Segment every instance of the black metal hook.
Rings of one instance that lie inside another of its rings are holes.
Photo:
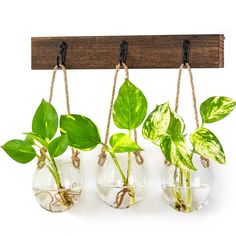
[[[61,41],[60,43],[59,41],[58,47],[58,51],[57,62],[57,66],[60,67],[60,65],[65,65],[65,61],[67,48],[67,44],[65,42]]]
[[[184,67],[185,65],[186,67],[186,63],[189,63],[189,59],[190,49],[191,44],[189,40],[184,40],[182,45],[183,47],[182,55]]]
[[[127,42],[123,40],[123,41],[120,42],[120,52],[119,56],[120,66],[123,67],[123,65],[121,64],[126,63],[128,51],[128,44]]]

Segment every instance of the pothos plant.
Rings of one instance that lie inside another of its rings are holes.
[[[131,204],[135,204],[135,194],[134,189],[130,186],[127,188],[124,187],[129,185],[129,178],[131,171],[131,152],[135,152],[144,150],[131,138],[131,131],[141,125],[141,124],[145,118],[147,110],[147,101],[143,93],[133,84],[128,80],[126,79],[120,88],[118,95],[113,107],[113,119],[116,126],[121,129],[127,130],[127,132],[120,132],[112,135],[109,140],[109,145],[102,142],[96,125],[89,119],[79,115],[62,115],[60,121],[60,125],[61,133],[67,135],[69,145],[80,150],[90,150],[94,148],[99,144],[102,145],[105,152],[109,153],[120,174],[124,188],[122,191],[122,199],[127,192],[129,195]],[[126,174],[122,169],[117,157],[117,153],[127,153],[127,159],[128,165]],[[116,203],[118,208],[121,205],[122,201]]]
[[[37,157],[38,159],[38,167],[41,168],[45,165],[45,159],[48,162],[46,166],[52,175],[55,181],[58,190],[58,194],[60,197],[60,201],[64,206],[68,208],[73,205],[73,195],[71,191],[67,191],[62,184],[61,178],[56,164],[55,159],[56,158],[61,155],[67,150],[69,143],[66,135],[62,134],[55,138],[58,128],[58,116],[56,111],[54,107],[43,99],[36,111],[33,118],[32,123],[32,131],[27,133],[23,133],[27,136],[24,140],[16,139],[11,140],[5,143],[2,148],[12,159],[20,163],[24,164],[28,163]]]
[[[192,205],[190,182],[191,171],[196,171],[193,161],[194,153],[198,154],[198,156],[214,160],[221,164],[225,164],[225,154],[222,146],[219,140],[213,132],[206,128],[206,124],[216,122],[223,119],[232,112],[236,105],[236,102],[230,98],[221,96],[214,97],[210,97],[201,104],[200,108],[200,112],[202,120],[200,127],[190,134],[190,138],[191,146],[189,147],[186,140],[185,125],[183,119],[175,112],[170,108],[169,103],[158,105],[156,107],[148,116],[144,123],[142,132],[144,137],[160,148],[167,162],[175,166],[180,169],[180,175],[181,179],[178,183],[185,183],[186,189],[185,197],[186,199],[185,203],[180,192],[176,192],[174,195],[176,202],[174,207],[178,210],[182,210],[187,212],[191,211],[191,203]]]

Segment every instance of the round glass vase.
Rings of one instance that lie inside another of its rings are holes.
[[[82,190],[82,186],[81,171],[77,167],[73,165],[72,160],[68,159],[67,160],[59,159],[57,158],[53,160],[55,161],[53,165],[49,160],[46,160],[44,165],[36,168],[33,178],[33,189],[34,195],[37,201],[41,207],[48,211],[53,212],[63,212],[71,208],[76,204],[78,200]]]
[[[162,186],[163,196],[166,202],[173,208],[178,211],[185,212],[192,212],[198,210],[208,203],[208,199],[211,191],[212,181],[212,175],[210,169],[202,166],[201,161],[199,155],[193,155],[193,162],[198,171],[189,171],[183,170],[172,165],[167,165],[163,168],[162,177]]]
[[[97,175],[97,191],[100,198],[107,204],[112,207],[121,209],[128,208],[134,205],[142,199],[144,194],[144,189],[146,182],[146,177],[144,169],[143,164],[139,165],[136,161],[135,157],[133,153],[118,153],[115,159],[108,155],[105,162],[102,166],[98,166]]]

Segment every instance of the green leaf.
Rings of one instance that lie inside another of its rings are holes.
[[[61,136],[56,138],[49,143],[48,148],[49,153],[51,157],[57,157],[63,154],[66,150],[68,146],[68,142],[67,135],[61,135]]]
[[[38,136],[45,140],[51,140],[54,136],[57,130],[58,126],[58,117],[57,113],[55,109],[51,104],[47,102],[43,99],[41,103],[37,109],[35,114],[33,118],[32,127],[32,131]]]
[[[138,127],[143,121],[146,115],[147,109],[147,101],[144,95],[141,90],[140,90],[128,80],[126,79],[125,81],[120,88],[117,98],[114,104],[113,111],[113,118],[115,125],[119,128],[124,129],[131,130]]]
[[[210,158],[214,159],[219,163],[224,164],[225,162],[225,155],[222,147],[220,142],[216,136],[209,130],[205,128],[201,127],[201,128],[196,129],[194,133],[192,135],[191,133],[190,139],[195,151],[204,157],[210,159]]]
[[[109,141],[111,148],[112,146],[112,151],[116,153],[131,152],[137,151],[141,151],[143,149],[135,143],[129,136],[129,135],[122,133],[117,133],[113,135],[112,135]]]
[[[163,135],[161,139],[160,146],[163,154],[168,161],[172,164],[182,169],[189,170],[196,170],[196,169],[193,164],[192,161],[186,142],[183,136],[179,135],[180,136],[175,136],[174,138],[169,135]]]
[[[221,120],[231,113],[234,109],[236,105],[236,102],[230,98],[221,96],[217,96],[215,97],[211,97],[209,98],[201,104],[200,109],[201,116],[203,121],[203,123],[212,123]]]
[[[33,136],[27,135],[24,141],[28,144],[32,146],[35,144],[34,139],[31,137]]]
[[[15,139],[16,140],[11,140],[6,143],[2,146],[2,148],[11,158],[20,163],[24,164],[29,162],[34,159],[34,158],[36,155],[36,153],[33,147],[24,141]]]
[[[28,136],[26,137],[29,137],[34,140],[41,144],[43,147],[48,148],[48,142],[46,141],[36,134],[32,132],[27,132],[29,133],[22,133]]]
[[[145,121],[143,126],[142,133],[144,137],[145,138],[151,140],[152,142],[156,142],[159,141],[160,137],[165,134],[168,128],[170,121],[170,114],[169,103],[165,103],[161,105],[157,105],[155,109],[151,112]]]
[[[142,133],[143,131],[143,136],[147,139],[148,139],[155,143],[158,142],[163,135],[168,134],[173,136],[183,134],[185,127],[184,123],[181,117],[176,113],[170,109],[169,104],[170,103],[165,103],[161,105],[157,105],[155,109],[150,114],[144,123]]]
[[[88,118],[84,116],[78,115],[62,115],[60,119],[60,129],[62,134],[67,134],[69,145],[75,148],[82,150],[90,150],[94,148],[99,144],[101,143],[99,132],[96,125],[95,125],[93,121]]]
[[[179,135],[183,135],[185,129],[185,125],[183,119],[175,112],[171,110],[170,111],[170,120],[168,128],[166,132],[168,134],[173,135],[171,136]]]

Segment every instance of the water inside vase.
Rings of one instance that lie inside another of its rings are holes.
[[[163,195],[164,198],[169,205],[175,209],[182,212],[190,212],[199,210],[202,207],[207,204],[211,189],[211,186],[207,184],[203,184],[197,187],[176,187],[164,185],[162,185]],[[187,202],[188,200],[186,196],[188,191],[188,198],[190,198],[190,207],[187,207]]]
[[[142,200],[144,193],[144,189],[145,185],[144,184],[140,185],[130,186],[124,186],[108,185],[104,185],[98,184],[97,187],[98,193],[100,198],[107,204],[112,207],[122,209],[128,208],[133,205]]]
[[[48,211],[53,212],[62,212],[67,210],[71,208],[78,200],[81,193],[81,188],[68,189],[48,190],[42,190],[34,187],[33,191],[36,199],[40,206]]]

